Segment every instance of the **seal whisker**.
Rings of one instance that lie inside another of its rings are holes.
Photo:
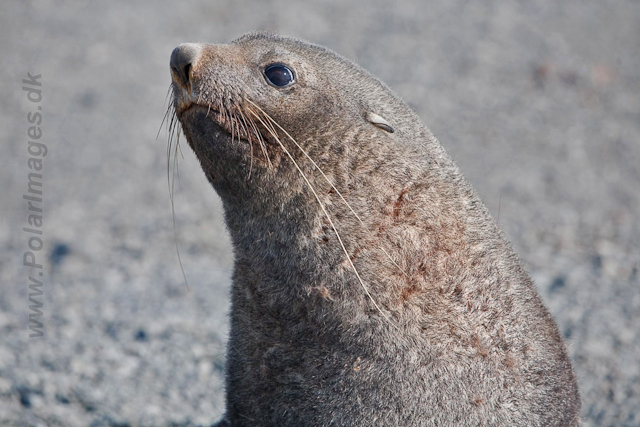
[[[262,109],[248,98],[247,101],[257,108],[265,117],[282,131],[296,146],[305,156],[319,171],[330,186],[338,195],[351,212],[363,227],[365,225],[363,221],[347,201],[340,191],[335,186],[320,167],[290,134]],[[379,248],[400,272],[408,278],[410,277],[397,263],[385,249],[384,249],[380,243]]]
[[[361,219],[358,215],[353,209],[333,183],[322,170],[320,167],[297,142],[290,134],[271,117],[258,106],[250,100],[246,99],[257,108],[268,120],[274,124],[294,143],[319,171],[332,188],[339,196],[355,217],[362,223]]]
[[[171,178],[170,191],[170,197],[172,212],[172,219],[174,235],[174,240],[178,259],[181,270],[185,283],[188,291],[189,289],[188,282],[182,261],[178,243],[178,237],[176,223],[176,219],[174,198],[175,190],[175,176],[178,170],[178,161],[177,154],[180,149],[180,133],[179,129],[176,133],[176,141],[174,153],[173,152],[174,165]],[[181,156],[182,154],[180,150]]]
[[[311,183],[291,154],[280,140],[274,128],[270,125],[264,122],[258,113],[249,108],[249,110],[254,116],[271,134],[288,157],[291,160],[313,194],[333,230],[351,268],[354,272],[360,284],[368,298],[369,298],[378,311],[394,328],[398,329],[391,319],[381,308],[375,300],[361,277],[352,260],[334,223],[316,191]]]
[[[249,110],[250,115],[247,118],[252,129],[257,138],[262,151],[268,163],[270,168],[273,166],[268,154],[267,148],[260,132],[256,125],[255,121],[253,119],[252,114],[256,114],[251,110]]]
[[[229,110],[230,109],[224,108],[226,109],[220,111],[223,111],[223,115],[224,119],[223,120],[230,126],[232,125],[231,120],[231,114]]]
[[[172,111],[175,116],[175,111],[173,102],[168,102],[167,109],[164,115],[158,130],[158,132],[156,136],[156,140],[157,140],[164,124],[169,122],[167,120],[169,116]],[[165,99],[165,102],[167,102],[169,97],[173,92],[173,87],[174,86],[170,85]]]
[[[179,149],[182,156],[181,150],[179,146],[181,129],[181,125],[177,117],[174,104],[170,103],[162,123],[168,118],[168,133],[167,156],[167,182],[169,190],[169,195],[171,204],[174,239],[178,260],[187,290],[189,290],[188,280],[187,280],[179,249],[176,223],[176,219],[174,199],[174,188],[175,176],[178,166],[177,153]],[[173,170],[171,167],[171,158],[173,152]]]
[[[243,109],[238,107],[237,112],[240,118],[238,121],[238,125],[242,128],[242,130],[246,135],[250,135],[246,120],[246,117]],[[248,175],[246,180],[249,180],[251,176],[253,164],[254,157],[253,142],[252,138],[249,138],[248,140],[250,148],[250,166]]]

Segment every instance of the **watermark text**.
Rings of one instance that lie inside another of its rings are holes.
[[[48,153],[48,149],[43,140],[43,134],[41,126],[43,120],[42,107],[42,87],[41,74],[34,74],[27,72],[27,78],[22,80],[22,88],[31,104],[31,109],[27,114],[27,134],[26,147],[28,154],[27,164],[28,168],[26,191],[23,196],[27,209],[27,216],[26,221],[28,225],[23,227],[27,242],[28,249],[23,253],[23,265],[28,268],[28,278],[29,320],[30,338],[44,337],[43,312],[43,286],[44,278],[42,250],[44,246],[43,219],[43,183],[44,159]]]

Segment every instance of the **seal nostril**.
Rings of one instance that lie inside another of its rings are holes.
[[[185,65],[183,72],[186,79],[185,82],[186,83],[189,81],[190,77],[190,72],[192,68],[192,66],[189,62],[189,64]]]
[[[190,75],[193,65],[197,60],[200,55],[201,49],[200,44],[186,43],[180,45],[174,49],[171,55],[170,66],[176,80],[179,79],[179,83],[185,85],[189,83],[190,79]]]

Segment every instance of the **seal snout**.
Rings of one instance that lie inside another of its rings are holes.
[[[170,64],[173,79],[182,86],[186,86],[189,84],[190,80],[191,71],[201,53],[202,48],[200,44],[192,43],[183,43],[174,49],[171,55]]]

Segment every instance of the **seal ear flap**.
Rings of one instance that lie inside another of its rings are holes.
[[[389,133],[394,133],[393,127],[382,117],[368,110],[365,115],[365,119],[377,127]]]

